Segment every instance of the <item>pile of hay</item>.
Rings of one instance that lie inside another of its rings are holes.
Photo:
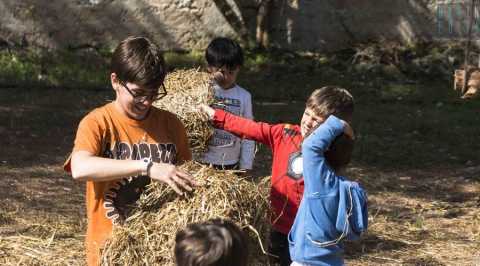
[[[208,123],[208,118],[205,114],[198,112],[197,108],[201,104],[211,105],[214,101],[214,92],[209,73],[201,72],[197,69],[190,69],[186,70],[178,70],[168,74],[164,83],[168,93],[166,97],[155,103],[154,106],[174,113],[178,116],[185,126],[189,141],[190,147],[195,158],[207,150],[209,140],[213,133],[213,127]]]
[[[174,241],[176,233],[190,223],[203,221],[213,218],[226,218],[232,220],[244,230],[249,241],[251,265],[267,265],[267,256],[263,254],[262,250],[267,239],[269,227],[268,219],[269,215],[267,198],[269,186],[269,182],[256,183],[237,176],[234,171],[221,171],[193,162],[189,162],[181,167],[192,174],[201,185],[192,192],[180,197],[169,187],[161,183],[153,182],[139,200],[136,207],[131,216],[126,219],[125,223],[114,228],[113,235],[103,250],[102,259],[102,265],[174,265],[173,254]]]

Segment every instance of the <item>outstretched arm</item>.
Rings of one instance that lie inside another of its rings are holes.
[[[239,167],[240,169],[251,170],[253,167],[253,163],[255,155],[255,143],[253,140],[247,139],[242,139],[241,142],[241,149],[240,154]],[[245,101],[244,111],[242,115],[244,117],[253,120],[253,115],[251,99],[250,93]]]
[[[75,141],[75,146],[71,158],[68,159],[65,165],[65,170],[70,171],[74,179],[85,181],[95,181],[99,182],[112,180],[126,177],[142,175],[147,175],[154,179],[167,184],[173,188],[178,194],[183,190],[191,190],[196,184],[192,176],[187,173],[180,171],[175,165],[166,163],[151,163],[140,160],[117,160],[100,156],[105,148],[104,126],[100,124],[101,119],[96,118],[94,114],[90,114],[80,122]],[[179,157],[180,160],[190,159],[189,152],[180,150]]]
[[[175,165],[166,163],[158,163],[152,162],[152,165],[147,165],[141,160],[118,160],[107,158],[98,157],[87,151],[77,151],[72,154],[71,163],[71,172],[74,179],[82,181],[108,181],[130,176],[147,175],[153,179],[167,184],[179,194],[183,191],[191,191],[197,184],[191,175],[178,169]]]
[[[273,130],[273,126],[269,124],[261,122],[256,122],[250,119],[245,118],[231,114],[222,110],[214,109],[206,105],[200,105],[199,110],[207,114],[212,121],[215,127],[228,131],[242,138],[248,139],[260,142],[269,146],[273,148],[273,137],[274,133]]]

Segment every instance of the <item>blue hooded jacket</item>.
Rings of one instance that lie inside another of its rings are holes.
[[[344,265],[343,252],[343,246],[340,241],[345,238],[353,240],[359,238],[360,234],[366,230],[368,225],[367,200],[364,190],[355,182],[348,181],[335,173],[327,163],[323,154],[336,137],[343,133],[344,126],[341,120],[332,115],[316,129],[304,141],[302,145],[304,182],[305,186],[303,197],[293,226],[288,237],[290,254],[293,261],[314,265]]]

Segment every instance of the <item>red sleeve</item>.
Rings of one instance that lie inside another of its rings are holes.
[[[271,125],[267,123],[260,122],[256,122],[252,120],[234,115],[219,109],[216,109],[213,119],[214,126],[221,129],[225,130],[234,134],[241,138],[244,138],[256,141],[267,145],[273,148],[275,143],[274,140],[279,133],[281,134],[282,126],[280,125]]]

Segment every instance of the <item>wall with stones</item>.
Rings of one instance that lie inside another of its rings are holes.
[[[230,26],[225,24],[225,20],[213,1],[201,0],[99,0],[2,0],[0,4],[0,35],[3,40],[16,44],[29,44],[47,48],[96,46],[101,45],[114,45],[119,41],[130,35],[142,35],[150,37],[165,49],[184,49],[202,47],[214,36],[223,35],[235,37],[235,33]]]
[[[114,47],[119,41],[130,35],[145,35],[155,40],[164,50],[203,49],[214,36],[228,36],[254,44],[260,4],[269,0],[24,0],[1,0],[0,5],[0,45],[41,47],[46,49],[97,47]],[[408,41],[441,37],[439,16],[438,1],[424,0],[270,0],[270,12],[266,18],[266,30],[271,45],[289,49],[312,50],[329,50],[342,48],[353,42],[384,38]],[[450,22],[444,22],[451,28]]]
[[[318,50],[341,48],[350,43],[367,41],[374,39],[394,39],[402,41],[412,41],[416,39],[430,39],[434,37],[436,20],[435,15],[436,5],[430,1],[396,0],[307,0],[300,1],[288,0],[282,3],[279,1],[274,9],[276,13],[272,26],[273,39],[281,45],[299,49]]]

